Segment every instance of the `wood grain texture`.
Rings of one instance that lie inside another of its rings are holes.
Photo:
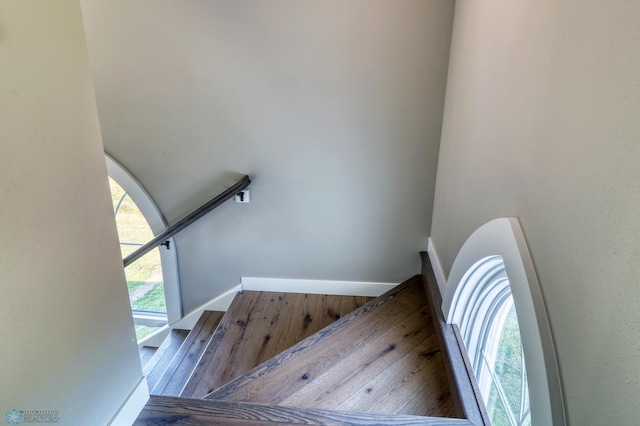
[[[423,285],[431,308],[434,313],[433,317],[434,325],[439,344],[443,351],[445,362],[445,372],[452,394],[456,416],[468,419],[472,425],[480,426],[491,424],[483,402],[477,382],[463,342],[456,325],[446,323],[442,309],[442,298],[431,263],[426,252],[421,252]]]
[[[153,394],[173,396],[179,395],[193,371],[222,318],[224,314],[223,312],[209,311],[205,311],[185,340],[173,358],[160,379],[151,392]]]
[[[232,321],[245,321],[237,318],[241,313],[250,308],[251,298],[245,297],[246,292],[240,290],[236,295],[209,342],[200,360],[195,368],[181,393],[181,396],[188,397],[192,396],[195,390],[202,378],[203,374],[207,374],[209,364],[212,358],[218,349],[220,343],[227,333],[237,332],[239,328],[233,327],[230,328]],[[240,333],[238,336],[242,336]]]
[[[441,309],[441,297],[428,259],[423,252],[423,272],[369,303],[362,299],[328,296],[314,298],[301,294],[254,294],[236,299],[219,328],[223,330],[218,342],[227,334],[232,337],[226,354],[243,359],[237,362],[226,362],[220,357],[221,370],[238,375],[244,368],[283,348],[288,348],[207,395],[207,400],[152,396],[135,425],[185,425],[232,424],[253,425],[278,424],[347,424],[386,425],[405,424],[478,426],[490,424],[457,329],[444,321]],[[312,329],[324,321],[335,322],[317,332]],[[251,347],[238,343],[245,339],[259,343]],[[219,344],[207,349],[214,356],[218,350]],[[345,316],[344,310],[358,308]],[[289,313],[280,312],[283,305]]]
[[[361,345],[371,336],[391,325],[396,319],[396,315],[402,311],[413,312],[419,308],[420,303],[416,301],[421,291],[414,286],[405,283],[337,321],[249,372],[212,393],[206,397],[214,399],[232,399],[238,401],[248,401],[271,404],[277,403],[297,391],[348,354],[351,347]],[[399,296],[407,292],[411,294],[406,303],[398,302]],[[376,310],[376,315],[369,314]]]
[[[325,295],[243,291],[237,295],[189,380],[180,395],[186,397],[202,397],[325,327],[372,298],[356,298],[349,296],[329,296]]]
[[[181,393],[181,396],[188,397],[192,396],[196,388],[202,379],[202,376],[208,373],[211,361],[218,349],[220,343],[226,334],[233,335],[234,332],[237,339],[242,337],[241,328],[234,326],[236,325],[240,326],[246,322],[246,318],[241,317],[242,313],[247,310],[252,309],[250,304],[253,300],[249,297],[245,297],[247,292],[241,291],[237,293],[230,306],[217,328],[201,358],[195,368]],[[235,324],[233,327],[232,322]]]
[[[157,350],[151,359],[143,366],[143,373],[146,377],[149,390],[152,391],[160,378],[166,370],[189,333],[188,330],[173,329]]]
[[[320,376],[295,393],[281,401],[281,405],[294,406],[304,406],[308,408],[334,409],[359,391],[366,388],[372,377],[376,377],[390,366],[403,359],[405,355],[413,350],[428,337],[430,330],[422,326],[424,315],[428,316],[428,311],[422,309],[410,316],[407,320],[393,326],[384,336],[353,351],[350,356],[339,361]]]
[[[451,419],[409,416],[404,415],[394,416],[365,413],[351,413],[321,410],[273,406],[245,403],[159,396],[151,396],[145,407],[134,424],[138,426],[161,425],[258,425],[281,424],[322,425],[407,425],[444,426],[471,426],[468,421],[460,419]]]
[[[452,416],[453,408],[445,378],[442,374],[442,364],[435,336],[432,334],[411,351],[379,373],[372,376],[367,384],[343,403],[338,405],[336,409],[348,411],[364,411],[376,413],[394,414],[404,408],[407,412],[406,402],[412,399],[428,384],[437,398],[430,400],[424,400],[419,404],[413,405],[414,411],[408,413],[414,415],[426,415],[429,409],[436,405],[439,409],[433,414],[442,417]]]
[[[308,408],[337,409],[347,411],[392,414],[401,411],[414,415],[452,416],[454,412],[441,354],[420,276],[416,276],[386,294],[374,300],[322,330],[212,393],[207,398],[222,400]],[[432,398],[419,404],[416,398],[418,394]]]

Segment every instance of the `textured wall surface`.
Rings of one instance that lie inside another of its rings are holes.
[[[105,149],[143,184],[171,224],[230,184],[242,172],[252,175],[251,204],[228,203],[176,238],[184,306],[186,312],[239,282],[241,276],[399,282],[419,271],[417,252],[425,247],[430,225],[454,3],[448,0],[335,0],[213,1],[209,0],[112,2],[84,0],[83,9]]]
[[[640,209],[640,79],[640,3],[621,1],[477,1],[459,0],[456,8],[431,237],[447,272],[464,240],[479,226],[497,217],[517,216],[521,222],[538,273],[556,342],[570,423],[574,425],[635,425],[640,414],[637,397],[640,393],[640,339],[640,285],[640,223],[637,216]]]
[[[0,0],[0,223],[1,254],[0,258],[0,279],[2,339],[3,348],[0,357],[0,412],[3,417],[8,410],[55,410],[64,425],[104,425],[112,418],[142,377],[109,193],[94,94],[90,74],[79,4],[72,0],[60,0],[53,2]]]

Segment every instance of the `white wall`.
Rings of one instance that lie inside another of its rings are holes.
[[[1,324],[3,348],[0,358],[0,413],[3,419],[7,410],[58,410],[61,424],[95,425],[107,424],[142,377],[110,201],[94,94],[91,82],[79,4],[75,1],[0,0],[0,222],[0,240],[3,244],[0,259]]]
[[[253,179],[250,204],[227,204],[176,238],[185,312],[238,283],[241,276],[397,282],[419,272],[418,250],[424,249],[429,234],[453,9],[451,0],[262,0],[113,1],[83,0],[83,7],[105,148],[145,186],[171,224],[247,172]]]
[[[640,190],[640,79],[640,3],[624,1],[542,1],[458,0],[456,9],[432,229],[432,238],[445,270],[449,270],[462,243],[477,228],[495,217],[518,216],[531,251],[549,313],[558,352],[570,424],[577,425],[635,425],[640,417],[640,369],[640,308],[640,261]]]

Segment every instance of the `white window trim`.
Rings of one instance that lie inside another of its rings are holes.
[[[501,305],[505,295],[511,294],[503,261],[501,256],[496,255],[487,257],[476,262],[464,275],[458,286],[452,302],[449,323],[454,323],[458,325],[470,359],[477,375],[482,370],[480,352],[482,348],[490,353],[496,352],[492,349],[486,347],[487,336],[493,323],[488,317],[495,309],[496,304]]]
[[[151,327],[164,327],[167,323],[167,315],[161,313],[153,312],[137,311],[133,311],[136,325]]]
[[[511,289],[503,259],[500,255],[492,255],[479,260],[465,273],[457,288],[453,298],[449,314],[450,322],[458,325],[482,395],[485,400],[485,404],[489,403],[490,392],[493,384],[498,392],[500,404],[503,405],[512,425],[521,424],[521,420],[529,414],[520,412],[514,413],[508,403],[498,377],[495,377],[495,365],[507,315],[514,304]],[[527,386],[520,398],[530,400]],[[523,359],[523,373],[525,360]]]
[[[459,286],[467,272],[478,261],[487,257],[497,255],[502,257],[508,275],[519,324],[527,369],[530,373],[528,377],[531,414],[533,424],[548,425],[565,425],[564,402],[554,344],[544,302],[537,277],[524,235],[517,218],[498,218],[480,227],[469,237],[460,250],[452,266],[445,288],[442,310],[448,323],[456,323],[452,310],[453,302]]]
[[[168,226],[156,204],[140,183],[121,165],[109,155],[105,153],[108,174],[118,183],[131,198],[138,207],[148,223],[154,236],[166,230]],[[160,252],[167,311],[166,322],[170,325],[182,319],[182,312],[176,246],[173,238],[169,238],[169,248],[160,246]],[[133,312],[135,324],[143,325],[149,322],[149,314]]]

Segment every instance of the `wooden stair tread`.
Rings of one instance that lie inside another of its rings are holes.
[[[418,348],[426,353],[433,345],[434,334],[422,325],[425,316],[429,315],[428,311],[423,309],[415,313],[407,320],[396,325],[381,338],[364,345],[344,359],[340,360],[317,378],[309,383],[297,392],[280,402],[281,405],[326,409],[356,410],[358,406],[339,405],[343,401],[352,403],[361,400],[357,396],[362,393],[371,400],[375,389],[378,393],[378,383],[384,383],[379,377],[397,363],[405,365],[411,365],[404,359]],[[369,411],[381,408],[372,404]],[[398,334],[401,338],[397,339]]]
[[[237,294],[206,349],[201,359],[180,395],[186,397],[202,397],[221,386],[264,362],[298,342],[308,337],[372,299],[366,297],[244,291]]]
[[[453,406],[441,356],[422,283],[422,278],[418,275],[372,301],[208,395],[209,399],[314,408],[335,409],[341,406],[357,412],[382,410],[388,414],[410,410],[418,410],[410,414],[420,415],[431,414],[442,417],[453,415]],[[432,398],[420,404],[410,403],[419,394]]]
[[[138,426],[157,425],[217,425],[221,424],[232,425],[302,424],[307,425],[391,425],[472,426],[469,421],[461,419],[453,419],[399,415],[394,416],[365,413],[352,413],[311,409],[263,405],[257,404],[172,397],[152,395],[134,424]]]
[[[306,376],[307,382],[310,377],[314,378],[328,366],[334,365],[349,350],[344,344],[337,348],[327,346],[330,341],[343,338],[353,344],[361,343],[376,329],[381,329],[390,324],[393,319],[393,314],[385,323],[384,318],[386,312],[404,308],[394,303],[396,295],[409,289],[406,283],[387,293],[339,320],[315,334],[276,356],[243,376],[236,379],[208,395],[207,398],[220,399],[233,398],[240,401],[249,401],[243,398],[244,390],[256,397],[269,399],[259,399],[252,402],[267,403],[273,403],[284,399],[292,393],[294,388],[304,386],[304,384],[299,384],[283,389],[267,389],[263,386],[255,386],[261,389],[261,393],[252,392],[252,386],[262,380],[266,381],[272,377],[265,377],[276,370],[279,378],[288,382],[292,378],[296,381],[299,377]],[[303,361],[304,365],[309,364],[309,369],[303,374],[298,374],[298,367],[290,360],[300,361],[303,355],[309,358]],[[385,312],[378,311],[381,317],[372,323],[366,323],[369,312],[381,306]],[[332,356],[330,360],[325,359],[321,364],[316,363],[315,356],[327,353]],[[352,324],[356,324],[357,329],[353,329]],[[393,303],[385,303],[389,300]],[[419,304],[415,304],[416,310]],[[365,317],[365,321],[360,320]]]
[[[180,347],[151,392],[153,394],[175,396],[179,395],[201,357],[203,352],[213,335],[225,312],[209,311],[205,311]]]
[[[139,350],[141,365],[144,368],[151,359],[158,349],[157,347],[144,346],[139,349]]]
[[[143,367],[143,373],[146,377],[148,386],[150,391],[154,388],[160,378],[166,370],[190,331],[186,330],[175,329],[170,331],[169,335],[167,337],[156,351],[152,357]]]
[[[437,342],[435,335],[431,335],[396,362],[391,364],[382,371],[371,373],[369,382],[344,402],[338,401],[336,409],[348,411],[357,411],[362,410],[368,412],[394,414],[402,410],[409,401],[426,386],[437,394],[434,396],[436,401],[446,400],[449,396],[449,390],[446,384],[446,378],[438,358]],[[416,407],[410,414],[415,415],[427,415],[424,403]],[[441,408],[435,415],[448,417],[453,415],[451,404],[445,413]]]

